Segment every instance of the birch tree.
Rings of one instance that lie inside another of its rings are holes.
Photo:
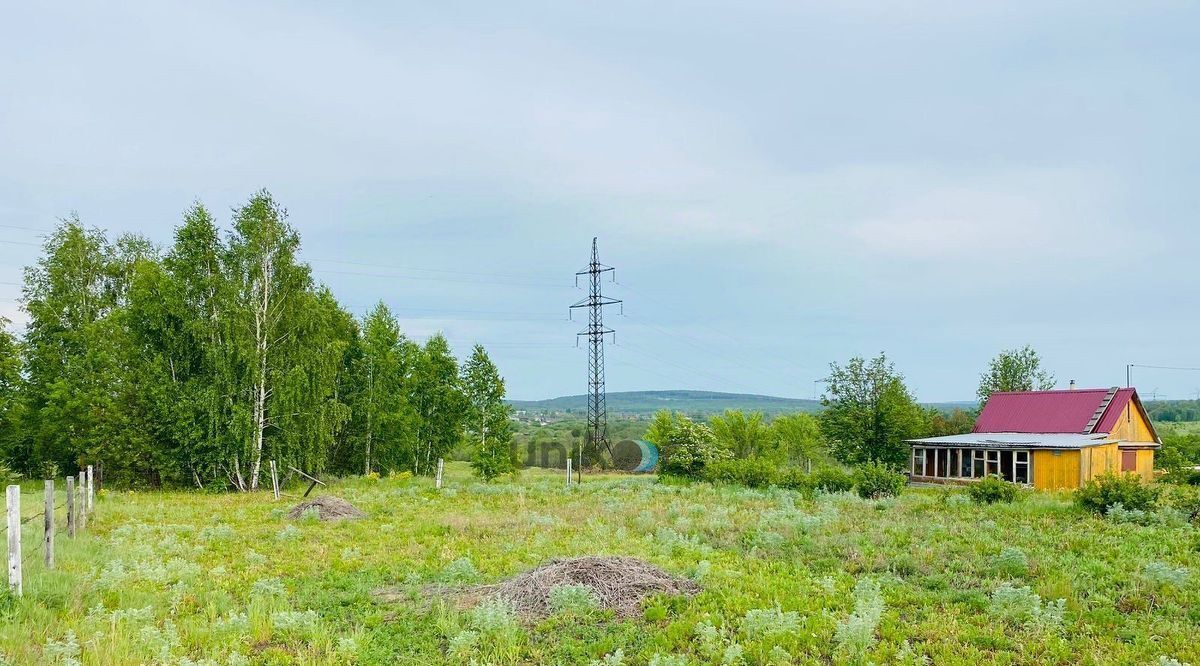
[[[437,334],[430,338],[417,355],[411,384],[411,401],[417,416],[417,449],[413,464],[413,473],[428,475],[433,473],[438,458],[446,455],[461,439],[466,406],[459,384],[457,363],[444,336]]]
[[[236,352],[244,365],[241,397],[244,406],[234,408],[234,421],[240,421],[243,443],[226,464],[231,483],[240,490],[257,490],[267,432],[273,423],[268,404],[274,396],[276,375],[285,369],[283,347],[293,341],[292,319],[299,314],[303,293],[312,286],[308,268],[297,263],[295,256],[299,246],[298,235],[286,221],[286,211],[273,200],[269,193],[261,191],[235,212],[225,267],[234,283],[232,336],[236,339]]]
[[[36,264],[26,269],[22,303],[30,317],[24,338],[25,364],[28,377],[20,448],[23,454],[19,470],[32,475],[48,464],[73,470],[86,451],[96,451],[101,443],[100,423],[111,413],[104,365],[112,359],[107,353],[110,343],[103,321],[115,304],[109,269],[113,251],[101,231],[85,229],[76,216],[63,221],[45,241],[44,252]]]
[[[359,352],[353,364],[357,389],[352,405],[361,425],[359,438],[363,473],[396,469],[402,465],[411,466],[413,445],[415,441],[415,418],[406,395],[407,376],[411,369],[411,346],[401,333],[398,322],[388,307],[380,301],[363,319]]]
[[[461,383],[466,405],[466,427],[473,446],[472,465],[478,474],[489,481],[501,475],[516,470],[512,452],[512,437],[509,417],[511,412],[510,407],[504,402],[505,392],[504,380],[482,346],[475,344],[471,357],[462,366]]]

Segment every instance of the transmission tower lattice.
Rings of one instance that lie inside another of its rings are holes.
[[[613,279],[615,283],[615,268],[599,263],[596,238],[593,238],[591,260],[586,269],[576,272],[576,286],[580,276],[588,276],[590,282],[589,295],[571,306],[571,311],[581,308],[588,308],[588,326],[577,334],[577,338],[586,336],[588,340],[589,356],[588,440],[595,449],[603,448],[612,456],[613,452],[607,436],[607,418],[605,385],[604,336],[611,334],[615,344],[615,331],[604,326],[603,319],[603,308],[608,305],[621,304],[621,300],[602,295],[601,278],[604,273],[613,272]]]

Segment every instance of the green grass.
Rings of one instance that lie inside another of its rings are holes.
[[[426,479],[338,482],[327,489],[367,511],[369,519],[337,524],[283,518],[295,499],[275,503],[267,494],[103,493],[86,535],[71,542],[60,536],[57,571],[27,566],[25,597],[0,599],[0,662],[110,664],[423,664],[456,663],[587,664],[610,655],[609,663],[706,664],[736,663],[1157,664],[1161,656],[1200,663],[1194,628],[1200,623],[1200,545],[1195,528],[1177,522],[1152,527],[1116,523],[1081,513],[1064,497],[1033,493],[1014,505],[975,506],[958,491],[908,489],[899,499],[872,502],[841,494],[806,500],[791,492],[658,484],[650,477],[589,477],[583,486],[567,492],[556,474],[528,471],[515,483],[480,485],[457,463],[449,467],[448,490],[438,493]],[[654,599],[640,619],[618,621],[604,612],[565,613],[536,624],[515,623],[502,609],[459,610],[428,601],[420,591],[433,582],[495,582],[552,558],[588,554],[634,555],[700,581],[705,590],[693,599]],[[376,602],[370,592],[387,586],[400,590],[400,601]]]

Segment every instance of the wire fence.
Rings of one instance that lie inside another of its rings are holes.
[[[94,498],[93,472],[90,466],[78,476],[78,484],[74,477],[66,479],[65,484],[47,479],[43,492],[23,492],[23,487],[16,485],[8,486],[5,495],[5,521],[1,531],[7,543],[7,578],[10,591],[17,596],[22,596],[26,566],[40,560],[46,569],[54,569],[56,549],[59,535],[72,540],[85,529],[89,518],[94,512]]]

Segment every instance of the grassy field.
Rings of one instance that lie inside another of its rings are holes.
[[[438,493],[427,479],[353,480],[329,488],[370,514],[358,522],[288,521],[283,514],[295,501],[272,502],[268,494],[103,493],[86,537],[60,543],[57,571],[28,564],[24,598],[0,598],[0,663],[23,664],[473,664],[819,664],[840,663],[979,664],[1159,664],[1162,657],[1200,663],[1195,629],[1200,622],[1200,545],[1195,528],[1173,520],[1148,528],[1080,514],[1065,497],[1033,493],[1014,505],[975,506],[958,491],[910,489],[899,499],[871,502],[849,495],[823,495],[809,501],[791,492],[660,484],[650,477],[594,477],[568,492],[557,477],[529,470],[515,483],[485,485],[474,482],[464,467],[450,466],[448,488]],[[495,606],[470,611],[431,601],[421,592],[431,582],[455,585],[499,581],[558,556],[628,554],[697,580],[705,588],[696,598],[652,599],[641,618],[626,621],[580,606],[534,624],[518,621]],[[375,601],[373,590],[398,587],[400,601]]]

